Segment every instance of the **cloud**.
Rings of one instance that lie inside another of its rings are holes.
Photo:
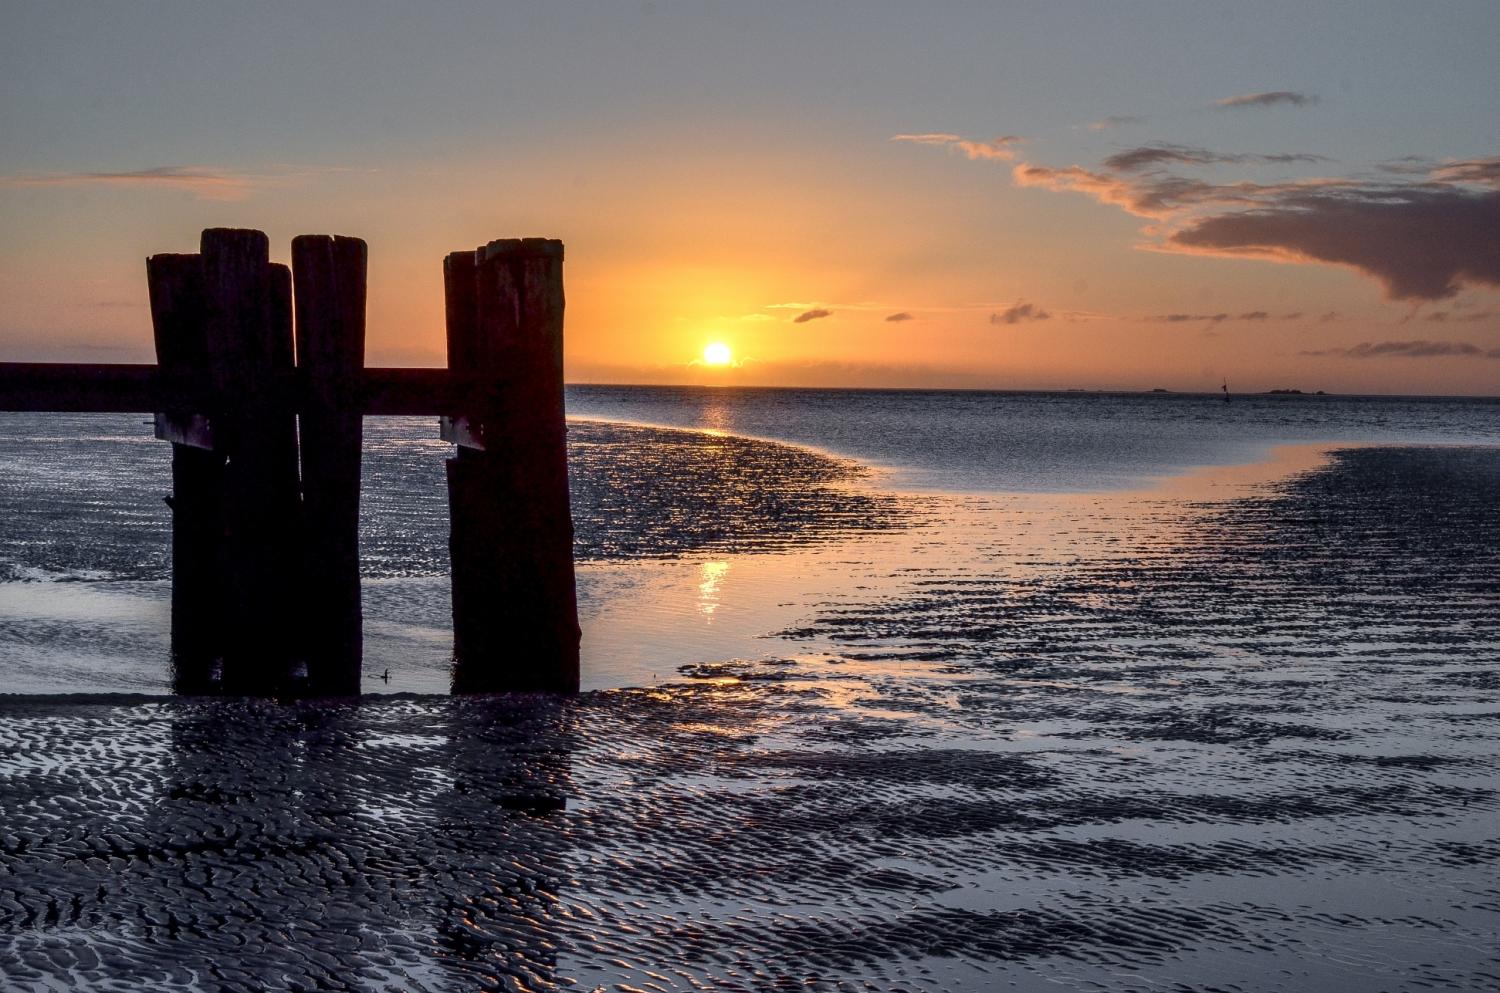
[[[1333,178],[1307,178],[1274,183],[1258,183],[1247,181],[1216,183],[1154,171],[1142,176],[1119,175],[1089,170],[1077,165],[1056,168],[1020,162],[1012,168],[1012,179],[1017,186],[1083,193],[1142,217],[1163,219],[1183,215],[1187,212],[1238,207],[1247,208],[1276,203],[1279,198],[1321,189],[1358,189],[1358,181]]]
[[[793,323],[802,324],[814,320],[826,318],[832,315],[832,310],[820,308],[815,308],[804,312],[800,314],[793,319]]]
[[[281,165],[272,166],[266,173],[251,173],[204,165],[165,165],[134,170],[86,172],[22,173],[0,176],[0,186],[17,187],[97,187],[169,190],[188,193],[196,199],[211,201],[239,201],[263,189],[296,185],[326,173],[342,173],[354,171],[345,167],[304,168]]]
[[[1432,170],[1432,177],[1440,181],[1459,184],[1480,185],[1500,189],[1500,157],[1483,158],[1464,160],[1450,160]]]
[[[1059,168],[1041,166],[1022,162],[1013,167],[1012,180],[1019,187],[1037,187],[1055,191],[1073,191],[1092,196],[1102,202],[1120,207],[1130,213],[1150,217],[1169,212],[1160,201],[1157,192],[1141,186],[1135,181],[1090,171],[1076,165]]]
[[[987,141],[970,139],[952,133],[923,133],[919,134],[899,134],[891,137],[889,141],[944,147],[961,152],[970,160],[992,160],[1009,161],[1014,159],[1016,154],[1014,146],[1024,143],[1023,137],[1012,135],[1003,135]]]
[[[1143,319],[1150,322],[1163,323],[1196,323],[1200,322],[1219,323],[1231,319],[1227,311],[1211,314],[1173,313],[1149,316]]]
[[[1392,300],[1437,300],[1453,296],[1465,285],[1500,286],[1500,240],[1492,234],[1500,228],[1500,190],[1483,188],[1500,169],[1499,160],[1476,159],[1439,166],[1425,176],[1408,181],[1343,178],[1308,178],[1268,184],[1248,182],[1215,183],[1158,172],[1135,176],[1092,171],[1079,166],[1055,168],[1019,162],[1011,170],[1017,186],[1083,193],[1133,214],[1161,222],[1145,232],[1156,237],[1144,247],[1174,252],[1306,264],[1331,264],[1353,269],[1378,281]]]
[[[1126,126],[1146,124],[1146,117],[1131,115],[1112,115],[1086,125],[1092,131],[1104,131]]]
[[[1290,191],[1262,207],[1192,219],[1166,237],[1167,248],[1193,254],[1259,258],[1285,262],[1335,264],[1355,269],[1381,282],[1387,297],[1394,300],[1438,300],[1456,295],[1464,285],[1500,285],[1500,192],[1480,193],[1448,185],[1428,184],[1397,188],[1358,188],[1333,191]]]
[[[261,182],[260,178],[211,167],[169,165],[129,171],[20,174],[0,178],[1,184],[18,187],[81,186],[127,187],[169,189],[187,192],[201,200],[230,201],[244,199]]]
[[[764,310],[789,310],[804,311],[816,309],[823,309],[829,311],[890,311],[889,302],[872,301],[868,300],[834,301],[813,299],[777,302],[764,305]]]
[[[1271,163],[1278,164],[1329,161],[1321,156],[1304,153],[1279,153],[1267,154],[1221,153],[1198,147],[1159,142],[1136,147],[1111,155],[1103,161],[1103,165],[1118,172],[1133,172],[1168,164],[1204,165],[1237,163]]]
[[[1212,313],[1201,313],[1179,312],[1145,316],[1139,319],[1147,322],[1160,323],[1207,323],[1216,324],[1228,321],[1262,322],[1274,319],[1279,320],[1294,320],[1303,316],[1299,311],[1275,316],[1265,310],[1253,310],[1234,314],[1224,311]]]
[[[1047,320],[1051,317],[1050,313],[1033,304],[1018,301],[1016,304],[1000,312],[991,314],[988,321],[992,324],[1014,325],[1022,322]]]
[[[1167,166],[1324,161],[1303,153],[1226,153],[1190,146],[1158,142],[1119,152],[1105,159],[1101,170],[1075,164],[1058,167],[1017,160],[1011,167],[1011,181],[1018,187],[1080,193],[1153,222],[1143,229],[1145,249],[1185,254],[1346,267],[1376,280],[1390,300],[1427,301],[1450,298],[1467,286],[1500,287],[1500,172],[1500,156],[1450,160],[1418,173],[1307,177],[1272,182],[1218,181],[1172,174]],[[951,145],[957,135],[898,136],[899,139]],[[1284,92],[1231,99],[1289,102]]]
[[[908,312],[898,312],[888,315],[883,319],[887,322],[903,322],[913,320],[913,315]]]
[[[1304,351],[1299,354],[1310,356],[1339,356],[1358,359],[1395,357],[1401,358],[1457,357],[1500,359],[1500,348],[1486,349],[1468,342],[1420,340],[1365,342],[1346,348]]]
[[[1379,171],[1393,174],[1410,176],[1425,175],[1433,169],[1435,164],[1433,160],[1425,156],[1409,155],[1377,163],[1375,167]]]
[[[889,140],[895,142],[903,142],[919,144],[941,145],[950,145],[964,140],[961,136],[950,133],[922,133],[918,134],[900,134],[892,136]]]
[[[1320,98],[1313,94],[1308,94],[1292,91],[1281,90],[1245,94],[1223,98],[1214,102],[1214,106],[1221,109],[1263,108],[1281,105],[1303,107],[1318,103]]]
[[[1460,313],[1440,310],[1429,313],[1423,319],[1428,322],[1439,323],[1473,323],[1486,321],[1500,315],[1495,312],[1487,310],[1468,313]]]

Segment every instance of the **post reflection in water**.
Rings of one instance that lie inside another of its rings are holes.
[[[555,986],[558,905],[565,849],[563,817],[571,781],[571,701],[499,697],[467,700],[414,699],[292,706],[255,700],[177,700],[128,715],[135,753],[112,751],[119,763],[86,782],[58,781],[55,794],[78,815],[7,858],[13,883],[47,897],[52,911],[0,934],[0,959],[23,954],[66,987],[188,988],[236,991],[327,989],[461,991]],[[126,737],[124,727],[100,726],[110,749]],[[36,835],[20,808],[14,829]]]
[[[571,781],[573,701],[554,697],[513,696],[455,699],[444,708],[447,737],[442,756],[451,781],[439,794],[431,881],[437,961],[446,980],[442,988],[458,992],[474,989],[551,988],[557,983],[556,926],[565,851],[564,811]]]

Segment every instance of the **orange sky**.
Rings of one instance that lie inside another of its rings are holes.
[[[1500,199],[1495,116],[1431,110],[1443,93],[1395,95],[1369,59],[1395,49],[1442,66],[1444,85],[1492,92],[1494,60],[1457,46],[1462,23],[1439,29],[1404,22],[1394,9],[1358,31],[1343,62],[1320,63],[1268,25],[1172,24],[1121,24],[1123,51],[1057,35],[1051,61],[992,30],[987,19],[921,28],[944,37],[947,54],[912,52],[887,80],[859,68],[916,27],[888,12],[844,33],[787,14],[726,25],[685,16],[665,28],[618,15],[642,50],[573,52],[565,25],[533,24],[539,51],[569,64],[554,77],[484,63],[486,37],[505,66],[527,58],[501,24],[457,25],[441,39],[411,25],[411,52],[381,59],[446,59],[450,86],[416,76],[316,77],[374,52],[371,39],[309,29],[308,61],[281,65],[302,87],[266,83],[264,106],[244,107],[230,77],[204,95],[157,65],[135,66],[129,24],[72,26],[71,43],[99,49],[98,68],[61,80],[39,73],[46,45],[8,42],[0,192],[0,359],[151,361],[143,257],[192,248],[204,226],[261,227],[284,262],[296,233],[350,233],[370,242],[369,363],[442,365],[441,257],[500,236],[556,236],[567,242],[567,370],[571,382],[1070,388],[1274,389],[1489,394],[1500,392],[1500,263],[1481,232]],[[204,13],[199,39],[240,34],[248,53],[215,53],[249,75],[280,40]],[[1172,39],[1200,47],[1177,65],[1172,87],[1129,64],[1130,43],[1160,60]],[[828,64],[757,64],[773,44],[814,49],[821,39]],[[712,340],[731,346],[736,364],[713,369],[696,360]],[[1427,239],[1449,253],[1436,269],[1409,249]],[[26,14],[44,39],[61,15],[39,6]],[[1258,59],[1237,53],[1248,32],[1265,44]],[[1011,64],[958,58],[988,46]],[[108,74],[141,73],[139,95]],[[1468,30],[1500,25],[1476,7]]]

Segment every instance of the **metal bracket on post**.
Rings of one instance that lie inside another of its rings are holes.
[[[162,440],[194,448],[210,451],[214,450],[214,445],[211,420],[206,416],[197,414],[181,414],[157,412],[154,416],[154,435],[157,440]]]
[[[486,450],[483,435],[482,425],[476,423],[467,416],[440,416],[440,439],[462,447],[480,451]]]

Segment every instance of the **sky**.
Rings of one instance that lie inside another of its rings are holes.
[[[81,3],[0,1],[0,361],[153,362],[143,260],[151,253],[193,251],[203,227],[265,229],[281,262],[298,233],[354,234],[370,243],[369,365],[444,365],[441,258],[502,237],[559,237],[566,243],[566,370],[570,382],[1001,388],[1316,390],[1363,393],[1500,394],[1500,65],[1500,3],[1469,3],[665,3]],[[705,346],[728,345],[730,364],[705,364]]]

